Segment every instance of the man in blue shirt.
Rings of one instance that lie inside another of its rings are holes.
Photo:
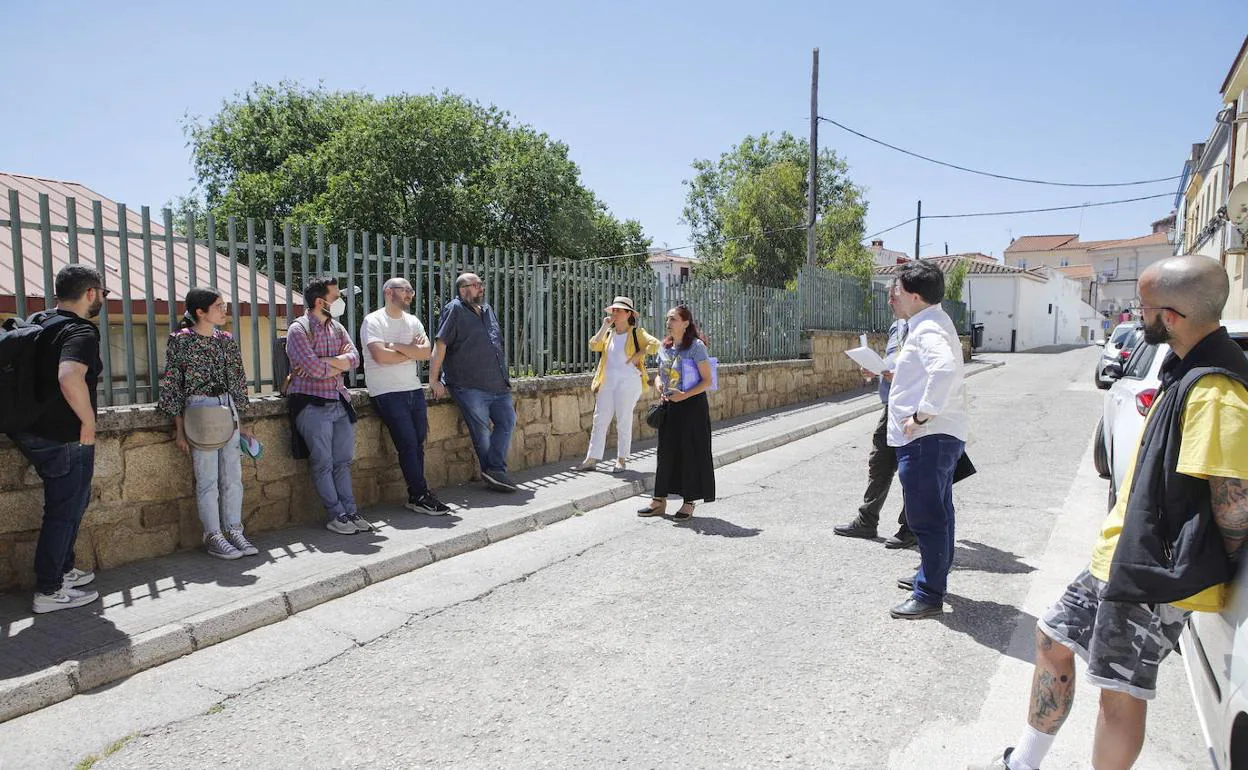
[[[439,399],[449,393],[460,409],[467,424],[479,462],[482,478],[489,489],[513,493],[519,488],[507,475],[506,458],[516,418],[500,324],[493,310],[484,300],[484,284],[476,274],[464,273],[455,280],[459,296],[445,306],[430,367],[429,381],[432,394]]]
[[[868,462],[868,485],[858,515],[850,523],[834,527],[834,533],[841,536],[874,539],[877,535],[877,529],[881,510],[885,502],[898,466],[896,452],[887,442],[887,409],[885,407],[873,436],[872,447]],[[899,529],[896,534],[885,541],[885,548],[895,549],[912,547],[918,542],[906,523],[904,503],[898,517]],[[885,351],[885,357],[894,355],[906,338],[906,320],[898,318],[891,324]],[[883,404],[887,407],[892,371],[887,371],[881,374],[879,382],[879,396]],[[892,308],[892,298],[890,292],[889,303]]]

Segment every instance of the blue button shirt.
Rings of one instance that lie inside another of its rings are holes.
[[[457,297],[445,306],[437,336],[439,344],[447,346],[442,372],[444,383],[449,387],[472,388],[500,394],[510,389],[506,358],[500,324],[492,308],[483,302],[479,315]]]

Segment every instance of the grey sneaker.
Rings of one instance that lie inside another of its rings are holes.
[[[359,530],[347,516],[338,516],[328,521],[326,525],[326,529],[337,534],[348,535],[356,534]]]
[[[94,591],[82,591],[75,588],[62,588],[50,594],[40,593],[35,594],[32,606],[32,611],[37,614],[41,614],[83,606],[99,599],[99,594]]]
[[[244,535],[242,528],[226,529],[225,535],[226,539],[238,550],[245,556],[259,555],[259,551]]]
[[[356,527],[357,532],[377,532],[378,528],[373,524],[362,517],[357,513],[347,515],[348,521]]]
[[[77,588],[91,583],[95,578],[95,574],[90,571],[86,571],[75,568],[63,574],[63,588]]]
[[[481,475],[487,486],[495,491],[510,492],[516,492],[520,488],[502,471],[482,471]]]
[[[204,542],[207,554],[216,558],[227,560],[234,560],[240,558],[245,554],[238,549],[220,532],[216,532],[204,535]]]

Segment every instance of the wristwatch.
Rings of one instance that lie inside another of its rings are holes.
[[[912,419],[916,425],[921,425],[926,424],[932,418],[930,417],[926,419],[921,420],[917,417],[918,413],[917,412],[912,415]]]

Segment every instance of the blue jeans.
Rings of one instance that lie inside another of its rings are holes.
[[[908,525],[917,538],[921,557],[921,565],[915,577],[914,598],[925,603],[938,604],[942,602],[946,591],[948,574],[951,569],[955,542],[955,514],[952,494],[954,469],[966,443],[945,433],[922,437],[896,449],[899,475]]]
[[[482,472],[498,471],[507,472],[506,458],[516,419],[515,408],[510,390],[499,393],[470,388],[449,387],[449,391],[460,409],[467,424]]]
[[[330,520],[342,515],[356,514],[357,510],[352,487],[350,468],[353,459],[355,430],[341,401],[330,404],[309,404],[300,411],[296,420],[296,426],[308,447],[310,470],[314,486]]]
[[[62,443],[23,433],[11,436],[44,483],[44,515],[35,553],[34,566],[37,590],[42,593],[51,593],[61,588],[64,574],[75,567],[74,544],[90,498],[94,469],[95,447],[76,443]]]
[[[240,433],[236,429],[229,442],[219,449],[213,450],[192,449],[191,454],[198,514],[205,534],[219,533],[223,530],[242,528],[242,516],[243,486],[239,440]],[[213,397],[198,395],[190,395],[185,403],[187,407],[204,404],[231,403],[230,397]]]
[[[409,499],[419,498],[429,491],[424,472],[424,445],[428,432],[427,409],[423,389],[381,394],[372,398],[374,409],[386,425],[397,450],[398,458],[407,486]]]

